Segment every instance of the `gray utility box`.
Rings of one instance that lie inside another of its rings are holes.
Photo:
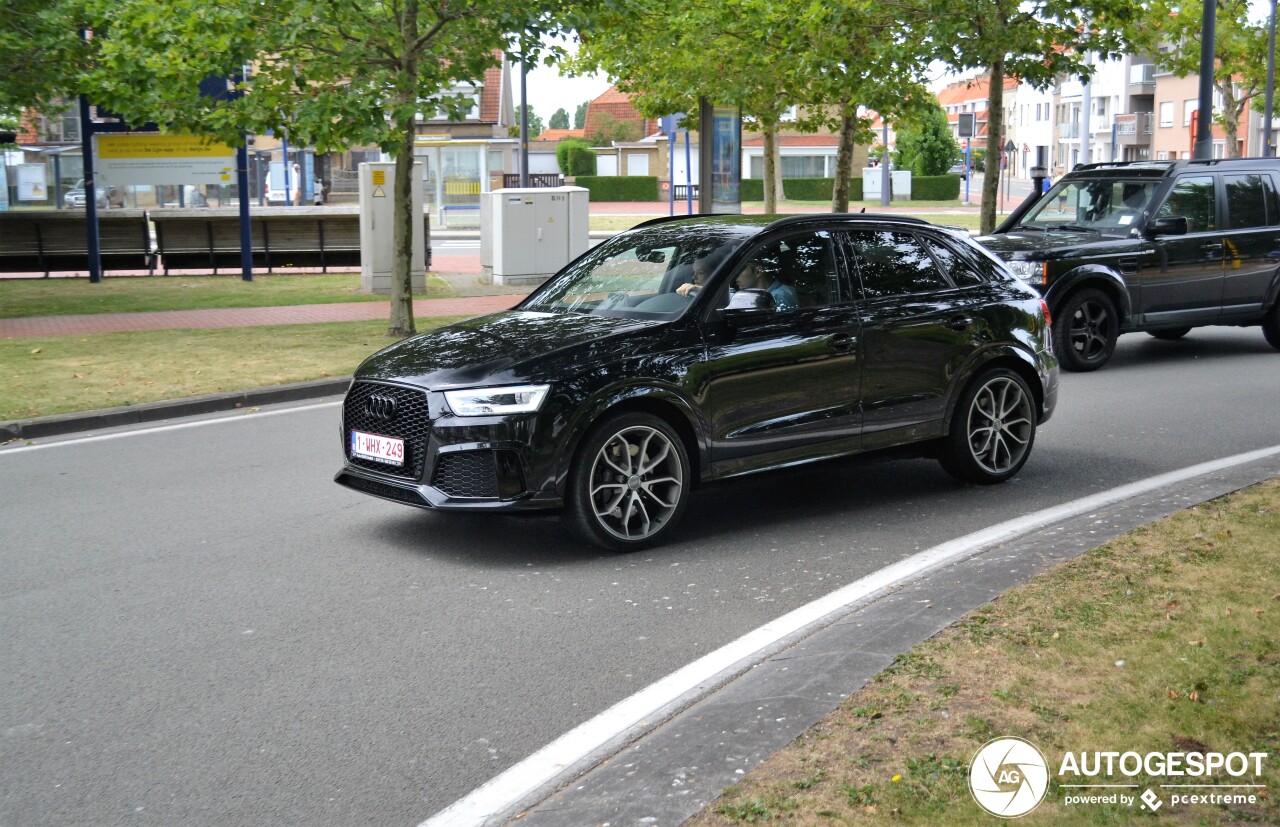
[[[358,168],[361,271],[360,288],[362,292],[386,295],[391,294],[392,269],[394,258],[393,231],[395,163],[391,162],[360,163]],[[425,262],[426,236],[423,219],[422,162],[415,162],[412,173],[413,227],[413,245],[410,272],[413,293],[425,292]]]
[[[868,167],[863,169],[863,201],[881,201],[881,183],[883,172],[880,167]],[[894,170],[890,172],[891,200],[910,200],[912,191],[911,178],[912,174],[910,170]]]
[[[538,285],[589,248],[589,189],[565,186],[541,188],[505,188],[481,195],[481,263],[484,276],[492,276],[492,283],[500,285]]]

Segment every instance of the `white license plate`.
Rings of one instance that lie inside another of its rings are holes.
[[[404,465],[404,440],[390,437],[366,433],[352,430],[351,435],[351,450],[352,456],[360,458],[393,465]]]

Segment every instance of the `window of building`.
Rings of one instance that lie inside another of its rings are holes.
[[[417,117],[421,121],[433,120],[456,121],[479,120],[481,89],[468,85],[459,85],[438,96],[418,101],[421,107]]]
[[[810,155],[806,156],[781,156],[781,174],[783,178],[820,178],[825,176],[825,156],[817,155]]]
[[[1190,99],[1184,101],[1184,113],[1183,126],[1190,126],[1193,116],[1198,108],[1198,99]]]
[[[1160,116],[1159,123],[1160,127],[1173,127],[1173,111],[1174,103],[1171,101],[1162,101],[1159,105],[1159,112]]]

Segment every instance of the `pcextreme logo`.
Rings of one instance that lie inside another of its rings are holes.
[[[1195,805],[1243,806],[1256,805],[1267,788],[1262,779],[1269,752],[1175,752],[1096,751],[1090,752],[1065,752],[1055,775],[1066,806],[1108,805],[1128,807],[1154,812],[1167,804],[1173,809]],[[975,755],[970,768],[970,790],[976,802],[988,813],[1003,818],[1015,818],[1031,812],[1045,799],[1051,778],[1049,764],[1042,752],[1027,740],[1005,736],[986,743]],[[1150,783],[1155,778],[1169,783]],[[1148,784],[1137,783],[1140,775]]]

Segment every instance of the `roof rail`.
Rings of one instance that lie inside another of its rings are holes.
[[[1204,165],[1209,166],[1227,162],[1237,163],[1235,162],[1261,161],[1273,163],[1277,162],[1277,158],[1257,156],[1248,156],[1250,157],[1230,158],[1190,159],[1183,159],[1176,162],[1180,168],[1195,165]]]
[[[881,221],[888,220],[914,224],[929,224],[929,222],[916,217],[882,213],[862,213],[814,213],[783,216],[769,225],[770,227],[787,226],[793,224],[815,221],[829,221],[833,219],[863,221]]]

